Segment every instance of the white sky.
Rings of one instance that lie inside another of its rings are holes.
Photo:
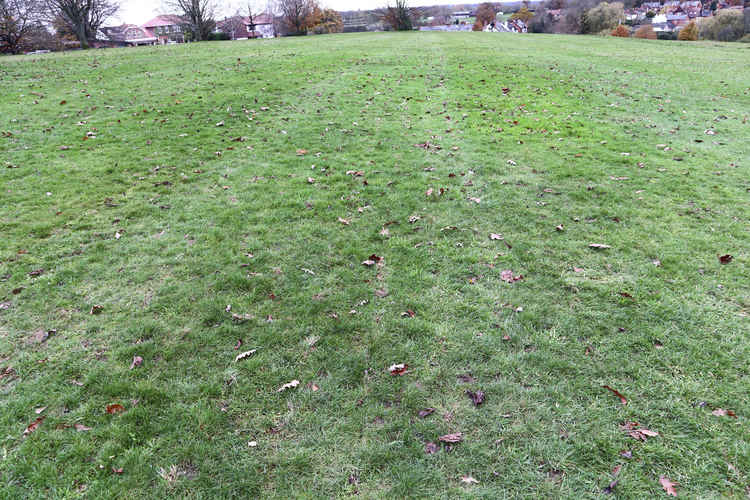
[[[139,25],[164,12],[161,0],[122,0],[121,9],[118,17],[121,22]],[[388,0],[320,0],[320,4],[324,7],[333,8],[341,11],[362,9],[363,10],[384,7]],[[230,15],[240,8],[246,11],[247,1],[237,0],[217,0],[217,3],[224,7],[218,16]],[[408,3],[412,6],[454,4],[461,4],[464,0],[413,0]],[[254,4],[260,6],[259,10],[264,10],[265,0],[254,0]]]

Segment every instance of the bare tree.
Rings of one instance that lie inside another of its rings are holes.
[[[215,5],[213,0],[166,0],[166,6],[175,11],[185,19],[185,28],[192,36],[194,41],[202,41],[208,39],[216,26],[215,17]]]
[[[20,53],[31,41],[32,36],[40,29],[44,29],[41,25],[40,20],[41,6],[39,0],[0,0],[0,52],[7,52],[15,54]]]
[[[95,40],[98,30],[106,20],[116,14],[120,6],[118,0],[44,0],[46,15],[50,21],[59,18],[73,32],[83,48],[88,48],[91,40]]]
[[[414,13],[413,9],[409,8],[408,5],[407,0],[395,0],[395,6],[388,5],[386,8],[380,11],[381,19],[392,29],[396,31],[407,31],[412,29]]]
[[[308,28],[315,24],[315,18],[319,10],[316,0],[280,0],[278,6],[281,12],[284,27],[287,34],[296,35],[302,35],[307,33]]]

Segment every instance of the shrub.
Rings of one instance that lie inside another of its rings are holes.
[[[651,25],[643,25],[635,32],[634,36],[637,38],[656,40],[658,36]]]
[[[744,33],[744,17],[742,11],[721,9],[716,15],[710,18],[706,18],[701,21],[700,28],[700,37],[707,39],[721,41],[735,41],[741,38]]]
[[[622,37],[626,38],[630,36],[630,31],[626,27],[622,25],[618,25],[611,33],[611,36],[618,37]]]
[[[673,41],[677,39],[675,33],[671,32],[658,32],[657,35],[657,39],[660,40]]]
[[[484,27],[484,26],[483,22],[478,19],[477,19],[473,25],[472,27],[472,31],[483,31]]]
[[[230,35],[226,33],[222,32],[214,32],[209,35],[207,39],[210,41],[223,41],[230,40]]]
[[[602,2],[595,7],[586,11],[582,17],[582,27],[581,31],[585,34],[599,33],[603,30],[613,30],[625,19],[623,3],[612,3]]]
[[[696,41],[698,38],[698,27],[694,20],[692,21],[680,30],[677,39],[683,41]]]

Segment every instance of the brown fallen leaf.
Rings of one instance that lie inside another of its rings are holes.
[[[436,443],[432,442],[427,442],[424,447],[426,455],[427,454],[432,454],[437,452],[438,450],[438,446]]]
[[[384,298],[388,296],[389,294],[389,292],[387,290],[383,289],[376,289],[374,293],[375,293],[375,295],[381,298]]]
[[[236,362],[248,358],[254,354],[257,350],[258,349],[252,349],[252,350],[244,352],[241,353],[236,356],[235,361]]]
[[[139,356],[134,356],[133,360],[130,366],[130,370],[140,366],[143,362],[143,358]]]
[[[473,197],[469,197],[468,200],[473,202],[477,204],[479,204],[481,203],[481,199],[479,198]]]
[[[30,424],[27,427],[23,433],[24,437],[30,434],[35,431],[44,420],[47,417],[43,416],[39,417]]]
[[[43,274],[45,270],[43,269],[38,269],[30,272],[27,274],[31,277],[37,277]]]
[[[470,476],[462,476],[461,479],[462,482],[466,484],[479,484],[479,481],[474,478]]]
[[[309,184],[313,184],[315,183],[315,179],[313,177],[309,177],[308,176],[307,181]]]
[[[732,410],[727,410],[720,408],[718,408],[714,410],[713,409],[712,414],[716,416],[729,416],[734,418],[738,418],[737,417],[736,413]]]
[[[74,428],[75,426],[76,431],[81,432],[89,431],[93,428],[89,427],[88,427],[82,424],[75,424]]]
[[[602,385],[601,387],[606,389],[610,391],[616,396],[618,397],[623,405],[627,405],[627,400],[620,392],[613,388],[607,385]]]
[[[489,236],[490,240],[503,240],[503,236],[500,234],[492,233],[491,232]]]
[[[37,415],[42,413],[47,407],[45,406],[37,408],[34,410]]]
[[[429,188],[425,193],[427,197],[429,197],[433,194],[434,190],[433,188]]]
[[[558,231],[560,232],[564,230],[564,228],[563,224],[559,224],[559,225],[555,227],[556,231]]]
[[[97,315],[101,313],[103,309],[103,306],[101,305],[93,305],[90,311],[91,316],[92,315]]]
[[[514,275],[512,271],[513,270],[502,270],[504,271],[501,271],[500,279],[508,283],[512,283],[523,279],[523,275]]]
[[[659,433],[645,428],[641,428],[637,422],[626,422],[619,427],[624,431],[625,431],[627,435],[637,440],[646,441],[650,437],[654,437],[659,436]]]
[[[389,373],[393,376],[402,376],[406,373],[407,373],[408,368],[408,364],[402,363],[400,364],[395,364],[391,365],[388,369]]]
[[[723,264],[728,264],[733,260],[733,256],[729,254],[727,254],[718,257],[720,263]]]
[[[307,150],[303,149],[297,149],[296,151],[296,155],[299,156],[303,156],[307,154],[308,152]]]
[[[234,350],[238,350],[242,345],[242,340],[240,339],[238,339],[236,344],[234,348]]]
[[[668,495],[672,496],[677,497],[678,495],[674,487],[678,484],[673,482],[669,480],[666,476],[662,475],[659,479],[659,482],[664,490],[666,491]]]
[[[418,412],[418,416],[421,418],[425,418],[435,412],[435,408],[426,408]]]
[[[456,432],[458,433],[448,434],[439,437],[439,441],[447,443],[457,443],[462,441],[463,437],[462,433],[460,432]]]
[[[611,247],[610,245],[595,243],[591,243],[593,244],[589,244],[589,247],[593,249],[599,250],[604,249],[610,249]]]
[[[411,318],[415,317],[415,313],[414,311],[409,309],[401,313],[401,317],[406,317]]]
[[[277,390],[277,392],[282,392],[288,389],[297,387],[300,383],[299,380],[295,379],[288,383],[283,385],[282,387]]]
[[[344,225],[350,225],[350,220],[345,219],[341,217],[338,217],[338,222]]]
[[[123,473],[124,469],[122,468],[115,468],[113,465],[112,470],[115,474],[121,475]]]
[[[483,391],[479,390],[475,392],[473,391],[467,390],[466,393],[471,400],[474,405],[477,406],[481,405],[485,400],[485,394]]]
[[[121,413],[125,411],[125,408],[120,404],[111,404],[106,406],[106,412],[109,414],[116,414]]]
[[[244,314],[240,315],[242,314],[233,313],[232,315],[232,319],[239,322],[243,322],[249,320],[254,319],[254,316],[248,313]]]

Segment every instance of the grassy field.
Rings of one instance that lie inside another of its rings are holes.
[[[331,498],[597,498],[611,490],[621,498],[667,497],[666,480],[685,498],[746,497],[750,482],[749,377],[750,341],[750,48],[737,44],[656,42],[585,37],[444,33],[350,35],[144,48],[0,59],[0,436],[0,498]],[[484,393],[484,402],[476,406],[466,391]],[[439,437],[458,433],[461,442],[443,443]],[[406,372],[391,374],[390,366],[404,363]]]

